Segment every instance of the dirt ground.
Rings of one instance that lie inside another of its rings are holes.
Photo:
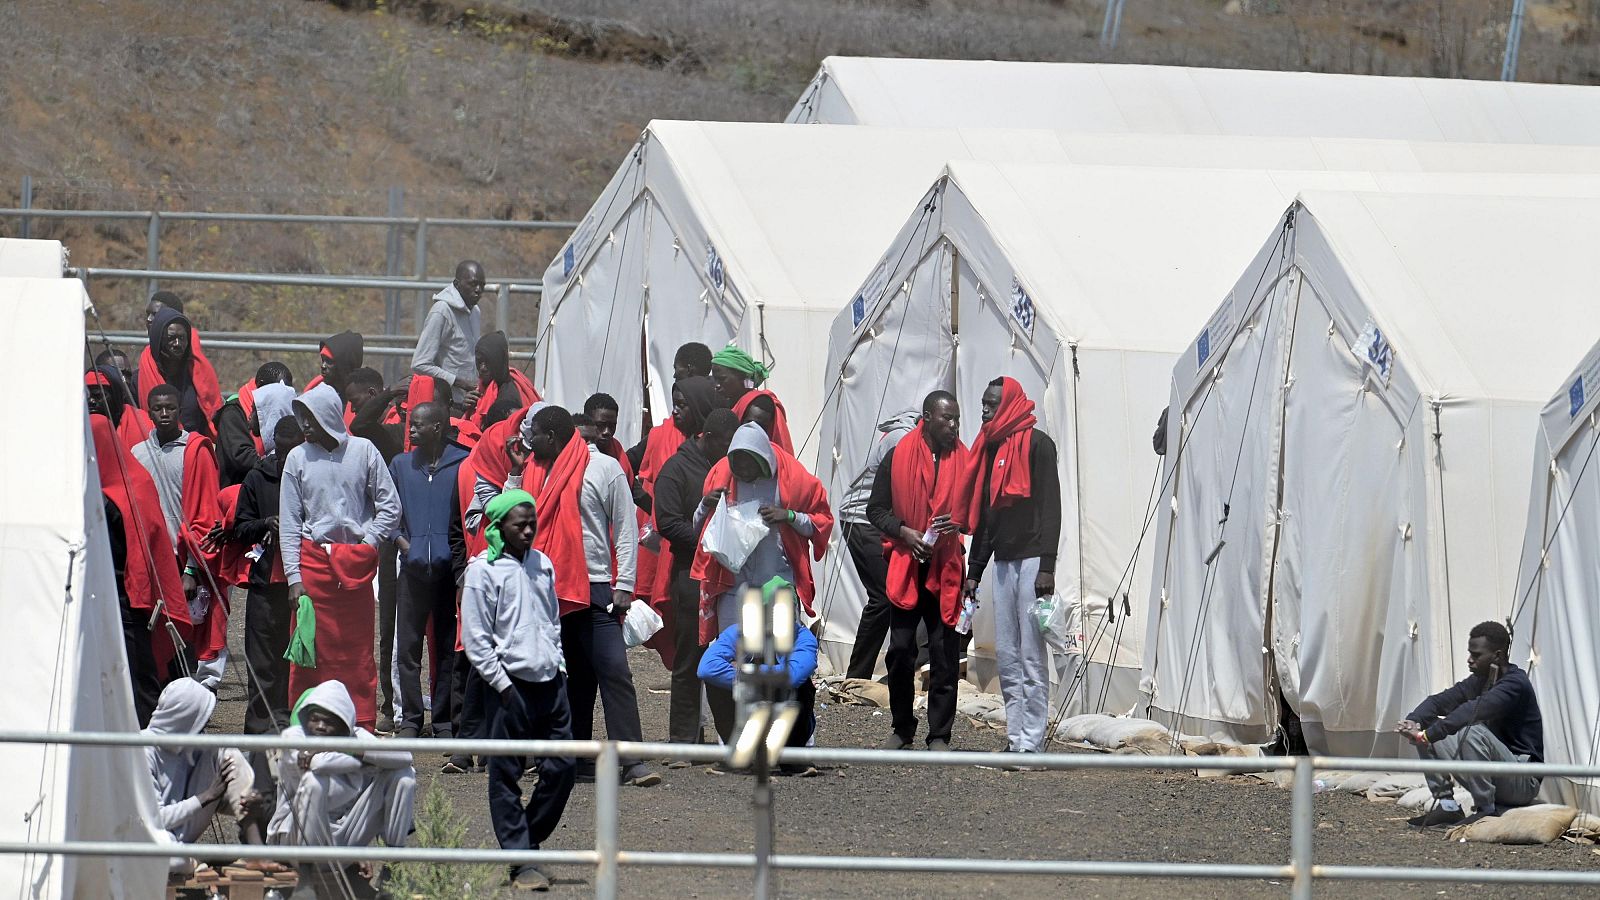
[[[777,779],[775,786],[779,853],[1277,864],[1289,857],[1289,794],[1245,775],[1200,780],[1191,773],[1094,771],[1008,773],[976,768],[847,766],[825,768],[821,777]],[[1592,870],[1600,868],[1600,853],[1564,842],[1534,847],[1450,843],[1439,833],[1410,830],[1399,807],[1340,793],[1318,794],[1315,858],[1321,864]],[[1197,881],[931,874],[778,872],[775,896],[949,898],[1070,895],[1082,898],[1285,897],[1289,885],[1275,881]],[[665,780],[654,788],[622,787],[621,844],[626,849],[707,852],[752,851],[751,778],[710,773],[707,768],[658,768]],[[653,868],[623,868],[620,894],[630,898],[734,898],[751,894],[750,871]],[[1402,896],[1571,898],[1600,892],[1561,887],[1318,882],[1317,896],[1354,898]],[[417,761],[420,794],[441,789],[470,821],[468,844],[493,847],[483,774],[441,775],[442,755],[421,755]],[[817,745],[837,747],[874,747],[888,734],[888,712],[821,700]],[[666,740],[667,675],[652,652],[631,653],[646,740]],[[590,849],[594,843],[594,785],[579,784],[547,849]],[[228,733],[242,730],[245,691],[241,647],[237,647],[210,731]],[[1004,733],[957,717],[954,749],[1001,750]],[[592,894],[592,870],[558,865],[551,896],[576,898]]]

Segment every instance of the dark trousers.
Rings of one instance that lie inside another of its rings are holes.
[[[295,606],[289,597],[287,584],[270,584],[264,587],[249,587],[246,597],[244,648],[249,686],[244,728],[245,734],[277,734],[289,727],[288,679],[289,663],[284,657],[291,635],[291,617]],[[254,752],[249,755],[258,789],[272,786],[273,776],[266,752]]]
[[[471,665],[464,652],[457,652],[454,657],[454,669],[451,681],[452,704],[455,714],[453,722],[453,736],[464,739],[486,738],[490,727],[486,721],[487,709],[486,694],[491,692],[482,678]],[[467,754],[456,754],[453,758],[471,759]],[[434,733],[438,733],[439,724],[436,719]]]
[[[493,828],[502,849],[537,850],[558,826],[575,781],[574,759],[545,757],[536,759],[538,778],[524,806],[520,784],[525,768],[524,757],[491,757],[488,761],[488,802]],[[483,691],[491,739],[569,740],[573,735],[563,676],[559,674],[546,682],[528,682],[512,677],[509,698],[489,689]]]
[[[126,594],[119,590],[118,595],[125,649],[135,711],[141,729],[146,728],[159,700],[162,686],[153,652],[151,631],[148,626],[148,613],[133,610]]]
[[[848,550],[856,571],[867,593],[867,602],[862,611],[846,672],[848,678],[872,679],[878,655],[888,634],[892,607],[886,591],[888,568],[882,545],[882,533],[870,524],[845,522],[843,526]]]
[[[669,586],[669,612],[674,630],[674,660],[671,672],[669,716],[669,738],[670,742],[697,743],[702,740],[701,715],[702,686],[697,673],[703,650],[699,643],[699,587],[689,574],[689,565],[674,568]]]
[[[398,592],[398,547],[392,541],[379,544],[378,599],[378,688],[379,692],[378,719],[392,718],[395,714],[393,689],[394,671],[392,666]]]
[[[912,611],[893,606],[890,619],[889,646],[886,661],[894,733],[909,743],[916,733],[917,720],[913,707],[915,692],[914,680],[917,668],[917,629],[919,624],[926,626],[928,638],[930,685],[928,704],[928,740],[949,740],[956,711],[961,637],[943,621],[938,597],[922,587],[924,566],[918,566],[918,605]]]
[[[394,676],[401,709],[396,726],[415,728],[420,733],[424,723],[424,702],[421,685],[424,639],[432,623],[435,664],[432,668],[428,690],[435,735],[453,732],[452,690],[456,631],[455,581],[452,573],[446,568],[442,573],[418,575],[408,570],[401,570],[399,596],[395,615]]]
[[[808,680],[794,691],[793,699],[799,702],[801,711],[785,745],[789,747],[804,747],[815,732],[815,686]],[[732,691],[717,686],[706,684],[707,697],[716,696],[718,702],[712,704],[714,720],[719,734],[725,744],[731,744],[734,736],[732,732],[736,721],[737,709]],[[725,703],[719,715],[717,703]]]
[[[567,665],[567,692],[570,703],[573,735],[578,740],[593,739],[594,704],[598,693],[602,703],[608,738],[615,741],[642,741],[642,733],[635,689],[628,663],[620,618],[606,610],[611,603],[612,587],[605,583],[591,583],[589,608],[562,615],[561,622],[563,650]]]

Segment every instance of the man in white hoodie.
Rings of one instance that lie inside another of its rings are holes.
[[[374,658],[376,600],[372,585],[379,566],[379,544],[394,535],[400,512],[397,491],[379,450],[368,440],[346,434],[343,401],[331,385],[323,384],[304,392],[293,405],[306,440],[286,456],[280,481],[279,552],[291,602],[297,606],[290,649],[289,697],[296,697],[321,682],[338,679],[353,690],[357,711],[352,723],[371,728],[376,723],[377,673]]]
[[[481,310],[477,307],[486,283],[482,265],[472,259],[458,263],[452,283],[436,294],[414,350],[411,369],[416,375],[438,379],[450,385],[452,407],[465,412],[465,396],[478,388],[475,349],[481,334]]]
[[[239,819],[241,843],[263,844],[261,798],[252,789],[252,767],[238,749],[213,750],[148,747],[144,749],[156,792],[159,824],[173,843],[193,844],[202,836],[219,810],[225,809]],[[203,732],[217,703],[216,695],[192,678],[180,678],[166,685],[144,734],[158,735],[193,735]],[[194,860],[175,856],[169,865],[173,872],[193,871]]]
[[[283,751],[278,760],[279,791],[276,809],[268,829],[269,843],[314,846],[367,846],[380,836],[388,847],[403,847],[412,830],[416,776],[410,752],[382,750],[383,742],[367,730],[355,725],[355,706],[343,683],[327,680],[311,691],[295,710],[299,722],[282,732],[285,738],[353,737],[373,747],[355,754],[339,752]],[[346,875],[367,875],[350,865]],[[317,871],[314,867],[302,866],[302,872]]]

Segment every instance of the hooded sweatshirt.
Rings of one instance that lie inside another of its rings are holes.
[[[283,583],[279,558],[277,534],[267,541],[270,525],[269,519],[279,514],[280,484],[284,459],[274,450],[262,458],[241,484],[235,511],[231,540],[236,543],[250,545],[261,545],[261,554],[251,563],[248,582],[251,589],[264,589],[271,583]]]
[[[221,408],[223,400],[215,372],[208,360],[194,352],[194,330],[191,322],[181,313],[164,305],[147,326],[149,344],[140,357],[138,375],[141,406],[146,404],[149,391],[159,384],[170,384],[180,392],[179,409],[180,419],[185,429],[209,437],[213,436],[212,419]],[[170,375],[160,367],[158,352],[168,327],[174,323],[182,323],[189,331],[189,346],[184,358]]]
[[[343,403],[333,387],[323,384],[309,390],[296,399],[338,443],[331,452],[309,440],[292,450],[284,462],[280,491],[280,550],[285,577],[290,584],[300,581],[300,541],[347,544],[364,543],[374,546],[390,537],[398,524],[400,509],[393,481],[379,451],[368,440],[347,435],[343,415]]]
[[[745,423],[737,430],[729,447],[729,458],[739,452],[754,454],[762,459],[768,475],[750,482],[737,481],[738,504],[747,505],[753,510],[761,506],[779,506],[779,497],[777,452],[765,431],[756,423]],[[735,583],[765,585],[772,577],[781,577],[791,582],[795,580],[794,568],[784,551],[778,528],[769,530],[749,556]],[[810,515],[798,512],[792,526],[802,536],[809,537],[816,531]],[[698,512],[703,519],[705,513],[702,507]]]
[[[202,805],[195,795],[209,785],[191,784],[192,776],[202,754],[218,752],[198,749],[172,749],[147,746],[144,750],[148,767],[153,778],[157,797],[159,822],[162,829],[174,833],[199,829],[183,827],[204,814]],[[142,733],[149,735],[193,735],[202,732],[216,705],[217,697],[193,678],[178,678],[166,686],[148,725]]]
[[[255,413],[264,450],[263,455],[273,453],[275,446],[275,430],[278,422],[284,417],[293,414],[292,406],[295,396],[295,391],[290,385],[276,382],[256,389],[253,396]]]
[[[320,343],[319,356],[331,361],[335,369],[343,375],[347,375],[364,364],[364,336],[357,332],[347,330],[331,336]],[[325,382],[320,374],[307,383],[307,391]]]
[[[455,444],[445,442],[438,460],[428,462],[420,449],[401,454],[392,461],[390,468],[402,509],[398,533],[407,539],[410,547],[400,560],[403,570],[423,580],[458,573],[467,565],[458,494],[458,468],[468,458],[468,452]]]
[[[412,371],[420,375],[438,378],[451,385],[453,399],[459,401],[466,394],[462,384],[475,384],[477,380],[475,349],[481,333],[481,311],[476,307],[469,308],[453,284],[449,284],[433,297],[435,301],[426,319],[412,358]]]
[[[491,561],[487,550],[474,557],[467,568],[461,602],[461,643],[471,665],[497,694],[511,685],[511,677],[526,682],[548,682],[565,669],[559,609],[552,563],[542,552],[530,548],[521,561],[507,551]]]
[[[913,410],[906,410],[877,425],[880,436],[869,451],[865,464],[850,485],[839,510],[840,521],[859,525],[871,524],[867,514],[867,507],[872,491],[876,474],[884,458],[920,420],[920,413]]]
[[[411,767],[413,760],[410,752],[381,750],[383,742],[370,732],[355,725],[356,707],[344,683],[335,680],[324,682],[311,689],[297,707],[302,720],[311,706],[323,709],[342,721],[352,737],[372,744],[374,749],[363,751],[360,758],[341,752],[320,752],[312,758],[310,773],[326,780],[328,813],[336,820],[343,817],[359,797],[369,778],[378,769],[397,769]],[[279,783],[276,810],[268,828],[269,842],[285,842],[293,829],[293,802],[304,774],[297,763],[298,751],[280,753],[278,764]],[[302,726],[294,725],[282,732],[284,738],[302,738],[307,735]]]

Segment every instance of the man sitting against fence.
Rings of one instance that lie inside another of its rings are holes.
[[[1543,762],[1542,718],[1528,673],[1509,661],[1510,636],[1505,626],[1493,620],[1476,625],[1469,634],[1467,662],[1471,675],[1455,685],[1424,700],[1395,730],[1415,744],[1423,759],[1500,762]],[[1427,780],[1436,801],[1432,809],[1407,821],[1417,827],[1447,826],[1502,814],[1508,809],[1527,805],[1535,799],[1541,781],[1537,775],[1480,775],[1428,773]],[[1453,795],[1454,781],[1471,793],[1476,810],[1471,818],[1466,817]]]
[[[267,830],[270,843],[312,846],[367,846],[380,837],[388,847],[402,847],[413,829],[415,770],[410,752],[382,750],[383,744],[374,734],[356,725],[356,708],[344,683],[326,680],[304,694],[295,711],[296,723],[282,733],[284,738],[355,738],[373,748],[356,753],[330,751],[284,750],[278,761],[279,788],[276,809]],[[331,871],[325,866],[300,865],[301,877],[333,883],[345,881],[357,887],[372,874],[365,864],[353,864]],[[342,896],[343,892],[324,894],[320,890],[317,896]]]

